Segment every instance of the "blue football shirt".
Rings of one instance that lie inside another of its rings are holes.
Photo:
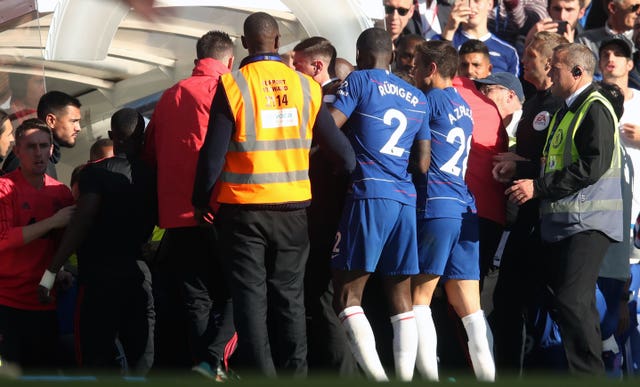
[[[469,106],[453,87],[442,89],[431,89],[426,93],[427,103],[428,120],[431,133],[431,163],[427,174],[415,176],[418,199],[417,198],[418,218],[459,218],[470,209],[475,212],[475,201],[464,180],[468,156],[470,148],[473,125],[472,113]]]
[[[378,198],[395,200],[405,204],[415,206],[417,193],[407,170],[410,152],[414,140],[429,140],[431,136],[426,117],[426,99],[421,91],[388,71],[379,69],[353,71],[343,83],[337,93],[337,98],[333,106],[349,118],[346,124],[349,138],[356,154],[357,165],[351,176],[352,199],[363,199]]]

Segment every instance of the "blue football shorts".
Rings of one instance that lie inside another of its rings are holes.
[[[410,275],[418,273],[417,245],[416,236],[416,212],[415,207],[403,204],[394,200],[386,199],[362,199],[346,201],[336,238],[332,255],[332,268],[339,270],[362,270],[368,272],[377,271],[384,275]]]
[[[419,219],[417,225],[418,229],[417,236],[420,274],[439,275],[444,279],[479,280],[480,273],[479,264],[479,235],[477,214],[468,212],[464,214],[462,219],[448,218]]]

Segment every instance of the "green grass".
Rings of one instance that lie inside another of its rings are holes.
[[[156,373],[142,382],[125,381],[118,377],[110,376],[98,376],[96,381],[33,381],[0,379],[0,386],[49,386],[53,385],[78,387],[113,386],[133,386],[137,385],[158,387],[171,386],[210,386],[213,382],[189,373]],[[521,379],[510,377],[499,378],[493,385],[498,386],[533,387],[592,387],[599,386],[640,386],[640,379],[630,379],[619,381],[588,378],[577,378],[542,375],[537,375]],[[361,378],[340,378],[332,376],[316,376],[303,379],[286,378],[272,379],[257,376],[245,375],[240,381],[228,382],[240,386],[273,387],[303,386],[308,387],[353,387],[368,386],[377,384]],[[441,375],[441,385],[462,386],[476,386],[480,384],[471,376],[466,374],[457,377],[452,375]],[[412,384],[417,385],[423,385],[432,384],[416,378]],[[385,385],[404,386],[408,384],[393,381]]]

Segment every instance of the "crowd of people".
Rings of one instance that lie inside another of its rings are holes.
[[[236,66],[233,40],[223,31],[210,31],[197,40],[194,72],[162,93],[148,124],[138,112],[126,107],[113,114],[108,139],[97,140],[87,163],[75,169],[69,187],[55,179],[61,147],[73,147],[80,131],[81,101],[58,90],[40,96],[34,117],[12,124],[12,112],[0,112],[0,156],[3,160],[0,181],[0,373],[19,366],[28,372],[78,366],[142,376],[157,368],[186,368],[218,382],[234,378],[234,369],[271,377],[329,371],[346,377],[362,374],[375,381],[413,380],[415,368],[425,380],[439,381],[440,370],[454,367],[458,358],[481,381],[542,370],[562,370],[577,376],[618,377],[639,371],[640,334],[637,328],[638,258],[631,227],[640,213],[640,153],[640,53],[640,4],[633,0],[506,0],[497,5],[491,1],[383,0],[385,29],[367,28],[355,40],[356,64],[347,63],[325,37],[309,37],[281,56],[277,21],[264,11],[250,14],[244,22],[242,44],[249,54]]]

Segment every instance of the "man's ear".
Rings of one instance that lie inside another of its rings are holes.
[[[392,51],[391,55],[391,59],[390,60],[389,65],[393,65],[395,61],[396,57],[396,51],[394,51],[396,50]]]
[[[227,63],[227,67],[230,71],[232,69],[234,62],[234,58],[235,60],[234,56],[230,56]]]
[[[244,49],[248,49],[245,38],[244,36],[241,36],[241,42]]]
[[[54,150],[54,146],[53,143],[50,145],[49,154],[48,158],[51,158],[52,155]]]
[[[52,113],[48,113],[45,118],[45,122],[49,128],[53,128],[54,127],[57,120],[57,117]]]
[[[280,45],[279,43],[280,37],[279,33],[275,38],[274,41],[274,48],[273,52],[278,52]]]
[[[489,72],[492,73],[493,71],[493,65],[491,64],[489,64],[488,69],[489,67]]]
[[[315,62],[316,72],[317,74],[322,73],[322,72],[325,68],[325,64],[324,62],[320,60],[316,60]]]
[[[113,140],[113,133],[110,129],[107,134],[108,134],[109,139]]]

